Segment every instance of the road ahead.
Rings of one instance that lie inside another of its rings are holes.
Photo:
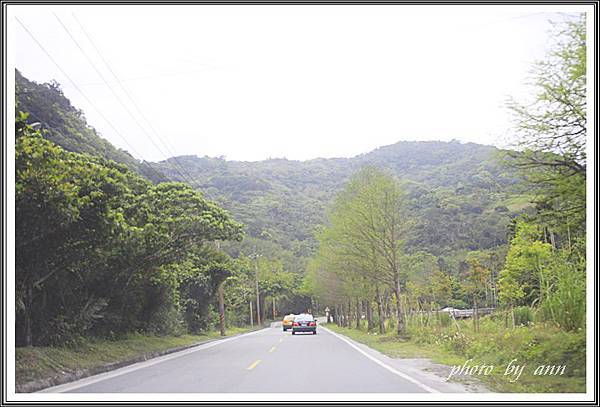
[[[374,352],[319,326],[318,335],[283,333],[280,325],[247,334],[209,343],[177,353],[168,355],[75,382],[47,389],[46,392],[118,393],[124,392],[143,393],[178,392],[183,393],[306,393],[359,393],[364,392],[401,393],[419,393],[440,391],[431,380],[426,385],[423,380],[415,375],[403,373],[398,365],[392,366]],[[438,381],[442,386],[441,391],[448,391],[442,383]]]

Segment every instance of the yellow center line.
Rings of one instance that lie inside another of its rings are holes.
[[[281,338],[279,341],[279,343],[282,343],[284,339],[285,338]]]
[[[257,360],[250,365],[247,369],[247,370],[251,370],[255,368],[261,361],[260,359],[258,360]]]
[[[276,346],[274,346],[268,351],[271,353],[275,351],[276,350]]]

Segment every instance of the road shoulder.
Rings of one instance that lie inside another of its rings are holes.
[[[177,354],[181,354],[187,351],[192,351],[201,346],[230,339],[260,331],[265,328],[255,328],[223,337],[217,336],[194,342],[185,345],[150,351],[141,352],[137,355],[120,360],[116,360],[112,362],[99,364],[91,367],[74,369],[70,371],[17,384],[16,389],[16,393],[28,393],[51,390],[83,380],[109,374],[112,372],[146,362],[154,362],[165,358],[172,357]]]
[[[446,365],[435,363],[427,358],[392,358],[378,351],[343,334],[323,326],[320,328],[324,329],[338,337],[349,342],[357,347],[368,355],[393,369],[398,371],[424,386],[432,389],[436,392],[447,393],[464,393],[468,392],[483,393],[492,392],[475,378],[467,376],[461,377],[459,381],[454,378],[448,381],[445,380],[450,375],[451,367]]]

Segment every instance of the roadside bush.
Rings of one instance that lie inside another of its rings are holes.
[[[585,273],[580,270],[585,270],[585,266],[577,267],[561,257],[553,276],[552,289],[548,291],[544,299],[540,305],[540,314],[544,321],[551,321],[555,323],[564,330],[572,331],[585,326],[585,291],[586,287],[585,278]]]
[[[515,307],[513,311],[514,315],[515,326],[526,326],[533,322],[535,315],[533,311],[530,307],[524,306],[519,307]]]
[[[169,307],[163,307],[153,315],[152,320],[147,325],[146,332],[160,336],[169,335],[180,336],[186,333],[186,328],[181,313],[173,306]]]
[[[47,330],[44,336],[41,336],[41,341],[50,345],[58,346],[59,345],[70,347],[76,346],[82,341],[81,331],[77,324],[69,322],[62,314],[51,320],[45,325]]]
[[[394,318],[391,318],[386,321],[386,332],[394,332],[394,331],[396,328],[396,322]]]
[[[452,323],[452,318],[448,313],[444,312],[439,312],[438,315],[438,322],[441,327],[447,327],[451,325]]]

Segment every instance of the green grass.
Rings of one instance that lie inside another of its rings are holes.
[[[201,335],[159,336],[146,336],[139,334],[132,334],[120,340],[84,339],[75,346],[69,347],[28,347],[16,348],[16,384],[20,385],[30,381],[52,377],[82,369],[88,369],[116,362],[125,361],[146,354],[194,344],[216,338],[220,336],[218,332],[211,332]],[[226,331],[228,336],[249,331],[251,328],[231,328]]]
[[[425,357],[439,363],[451,366],[462,365],[469,359],[473,359],[472,365],[495,365],[492,375],[486,376],[478,376],[487,387],[494,391],[505,392],[554,392],[558,393],[585,392],[585,331],[565,332],[551,325],[539,324],[517,327],[513,329],[505,328],[500,318],[482,318],[479,333],[474,332],[470,321],[460,321],[458,327],[454,324],[447,327],[434,326],[422,327],[415,324],[409,325],[407,337],[401,338],[393,333],[381,335],[374,333],[367,333],[365,329],[359,330],[339,327],[334,324],[326,324],[327,327],[394,358],[406,358]],[[565,374],[560,376],[537,376],[533,374],[536,368],[541,365],[566,365]],[[504,375],[507,364],[513,359],[517,359],[516,363],[525,367],[519,379],[513,383]]]

